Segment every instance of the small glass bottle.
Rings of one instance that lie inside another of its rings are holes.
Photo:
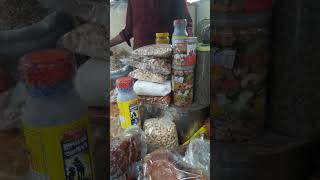
[[[137,95],[135,93],[133,89],[133,85],[134,83],[132,78],[127,76],[128,77],[122,77],[118,79],[117,78],[116,84],[118,92],[117,101],[120,113],[119,119],[121,124],[122,128],[126,129],[132,125],[137,125],[141,127],[140,117],[140,113],[139,108]]]
[[[167,32],[165,33],[156,33],[156,44],[170,44],[170,42],[169,33]]]
[[[73,163],[84,168],[85,172],[84,179],[95,179],[94,165],[93,161],[91,132],[89,127],[88,109],[86,104],[82,100],[75,89],[73,80],[76,71],[74,55],[64,50],[54,49],[33,52],[24,56],[20,63],[21,81],[25,86],[28,94],[24,111],[22,116],[24,133],[27,147],[30,153],[31,167],[31,174],[34,179],[65,179],[66,173],[74,170]]]

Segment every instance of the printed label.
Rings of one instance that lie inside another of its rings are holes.
[[[92,157],[89,142],[88,116],[81,119],[71,124],[47,128],[34,128],[24,123],[24,132],[26,140],[26,144],[29,151],[31,163],[30,161],[32,179],[41,180],[94,180],[95,178],[93,168]]]
[[[118,102],[118,106],[120,111],[120,123],[122,127],[123,128],[125,129],[132,125],[136,125],[140,126],[140,113],[139,109],[138,100],[136,97],[135,99],[130,101],[124,102]]]
[[[176,76],[174,76],[174,81],[179,83],[183,83],[184,81],[184,77]]]
[[[233,69],[234,64],[236,55],[236,51],[234,50],[222,50],[224,51],[219,51],[215,53],[214,58],[213,60],[215,65],[219,65],[224,67],[228,69]]]

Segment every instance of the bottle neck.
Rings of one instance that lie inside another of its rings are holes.
[[[129,87],[131,88],[117,88],[118,92],[121,93],[129,93],[133,92],[133,87]]]
[[[28,93],[29,97],[35,98],[48,99],[56,98],[61,97],[67,96],[71,94],[76,93],[73,81],[71,80],[67,80],[69,81],[62,82],[56,85],[52,86],[38,85],[39,86],[26,85],[26,89]]]

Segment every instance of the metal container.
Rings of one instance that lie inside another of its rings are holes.
[[[210,51],[210,47],[209,45],[199,44],[198,48],[197,49],[197,62],[195,71],[194,88],[194,99],[195,103],[203,105],[209,106],[210,102]]]

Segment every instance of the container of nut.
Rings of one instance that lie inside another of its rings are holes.
[[[211,44],[213,53],[211,68],[211,109],[215,132],[214,139],[220,141],[243,141],[255,137],[263,128],[265,119],[266,95],[266,80],[269,52],[269,23],[271,15],[270,11],[272,4],[272,0],[256,1],[236,1],[216,0],[213,12],[215,18],[213,21],[214,24],[213,37]]]

